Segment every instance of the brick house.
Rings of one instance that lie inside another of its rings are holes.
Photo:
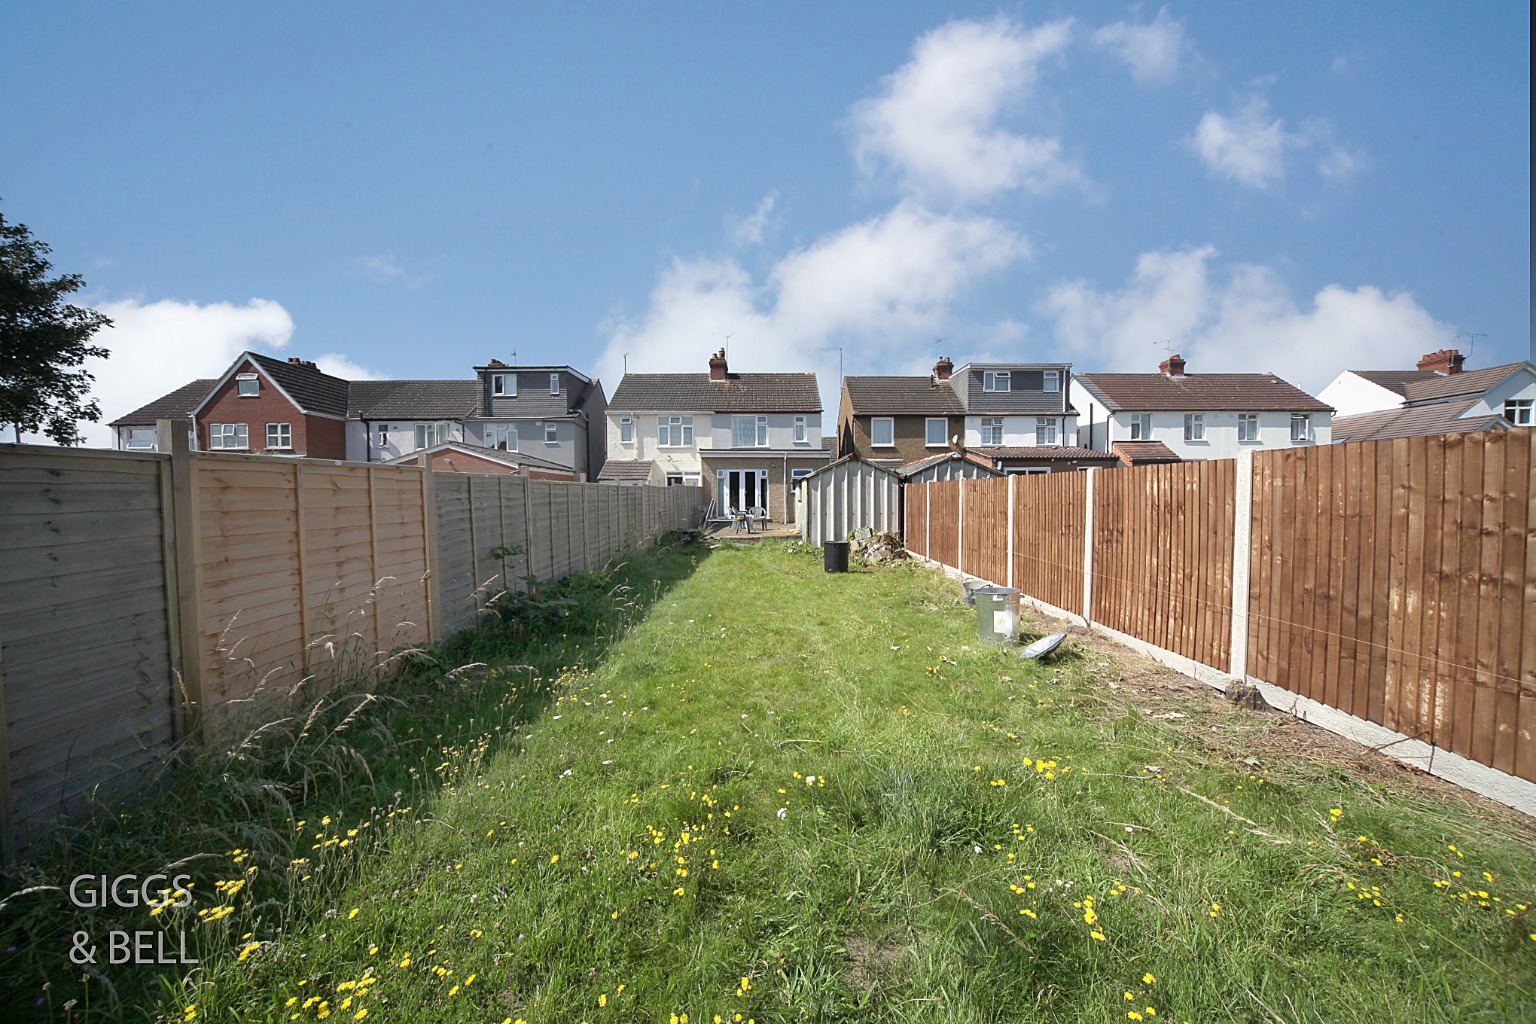
[[[1425,355],[1414,370],[1347,370],[1320,392],[1319,398],[1339,410],[1333,422],[1333,442],[1457,433],[1536,425],[1536,366],[1527,361],[1465,371],[1463,355],[1453,348]]]
[[[157,425],[160,419],[183,423],[191,434],[193,427],[192,413],[213,388],[217,380],[209,378],[195,380],[161,397],[110,422],[109,426],[114,429],[114,446],[117,450],[132,451],[162,451]]]
[[[284,360],[248,352],[236,359],[192,412],[198,450],[248,452],[340,460],[347,458],[346,427],[349,382],[319,371],[313,362],[296,358]]]

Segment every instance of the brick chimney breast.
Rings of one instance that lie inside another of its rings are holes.
[[[1464,357],[1457,349],[1444,349],[1439,351],[1424,355],[1417,364],[1417,368],[1421,371],[1429,371],[1444,375],[1448,375],[1462,372]]]
[[[725,381],[727,377],[727,362],[724,348],[721,348],[715,355],[711,356],[709,362],[710,380],[715,381]]]
[[[1174,354],[1159,364],[1159,371],[1166,376],[1173,378],[1182,378],[1185,374],[1185,361],[1180,354]]]
[[[933,372],[934,380],[943,381],[951,379],[954,365],[948,356],[941,356],[934,365]]]

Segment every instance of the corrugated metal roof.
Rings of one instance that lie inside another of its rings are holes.
[[[1075,379],[1111,411],[1310,411],[1331,412],[1331,407],[1273,374],[1191,374],[1177,379],[1159,374],[1078,374]]]
[[[732,373],[723,381],[714,381],[706,374],[626,374],[608,403],[611,409],[633,410],[766,413],[784,412],[817,413],[822,407],[814,373]]]
[[[1501,415],[1487,415],[1464,419],[1460,415],[1477,403],[1480,399],[1470,399],[1458,402],[1445,402],[1334,418],[1332,426],[1333,443],[1388,439],[1481,431],[1504,422]]]
[[[966,410],[949,384],[935,381],[928,377],[914,376],[850,376],[845,378],[845,386],[854,415],[922,414],[963,416]]]
[[[107,426],[152,426],[160,419],[180,419],[189,418],[193,409],[200,405],[216,383],[216,379],[197,379],[186,385],[110,422]]]

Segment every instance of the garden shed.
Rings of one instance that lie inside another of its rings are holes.
[[[864,528],[901,534],[901,482],[896,473],[850,454],[803,477],[795,484],[796,520],[800,525],[802,539],[817,546],[828,540],[844,540],[854,530]]]

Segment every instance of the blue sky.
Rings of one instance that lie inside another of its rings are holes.
[[[1198,371],[1271,370],[1315,391],[1343,369],[1409,366],[1424,352],[1458,343],[1474,367],[1530,357],[1530,15],[1526,4],[882,4],[10,5],[0,40],[0,208],[53,246],[55,268],[85,274],[89,301],[116,318],[98,388],[109,419],[193,377],[216,374],[242,347],[307,357],[354,376],[461,377],[487,358],[573,365],[614,387],[623,369],[698,370],[727,337],[733,370],[817,370],[832,409],[840,354],[847,373],[923,372],[935,358],[1070,360],[1078,371],[1153,370],[1169,343]]]

